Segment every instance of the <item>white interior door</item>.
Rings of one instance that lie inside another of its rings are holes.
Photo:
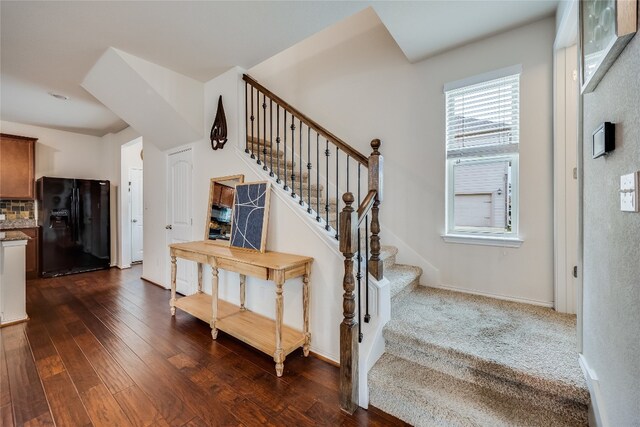
[[[574,270],[579,264],[579,252],[581,247],[579,241],[579,211],[578,160],[579,94],[577,45],[555,50],[555,95],[554,190],[554,216],[555,228],[554,232],[555,258],[555,309],[560,312],[575,313],[579,307],[581,279],[574,276]]]
[[[577,295],[578,279],[574,273],[574,266],[578,267],[578,253],[579,249],[578,236],[579,221],[578,216],[579,191],[577,178],[578,156],[577,146],[578,142],[578,107],[579,91],[577,55],[577,45],[573,45],[565,50],[567,68],[565,72],[566,84],[566,143],[565,147],[566,153],[565,161],[566,209],[566,226],[567,260],[568,270],[566,274],[568,286],[567,293],[567,305],[566,312],[571,313],[576,313],[577,305]]]
[[[131,229],[131,262],[141,262],[143,259],[143,170],[139,168],[131,168],[129,172],[130,191]]]
[[[168,155],[168,222],[167,226],[169,243],[177,243],[192,241],[192,151],[190,147]],[[184,295],[195,293],[196,287],[194,282],[195,272],[195,263],[178,259],[177,266],[176,288],[178,292]]]

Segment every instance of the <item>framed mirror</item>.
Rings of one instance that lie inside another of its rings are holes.
[[[232,216],[235,191],[235,186],[244,182],[244,174],[212,178],[210,181],[210,188],[207,215],[205,221],[205,230],[204,241],[211,240],[228,242],[230,238]]]

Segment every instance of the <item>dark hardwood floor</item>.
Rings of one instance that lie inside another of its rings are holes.
[[[406,424],[377,410],[359,410],[351,417],[340,411],[338,401],[338,368],[313,357],[304,358],[299,351],[286,358],[284,376],[277,379],[271,358],[222,333],[213,342],[208,325],[179,310],[175,318],[170,317],[168,306],[169,292],[140,279],[141,266],[127,270],[115,269],[49,279],[30,280],[27,284],[27,310],[30,318],[28,322],[0,329],[0,425],[7,427],[29,425],[86,426],[167,426],[246,426],[263,425],[286,426],[353,426],[358,425],[389,426]]]

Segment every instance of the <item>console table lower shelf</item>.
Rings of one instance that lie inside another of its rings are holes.
[[[218,314],[216,324],[216,328],[269,355],[273,355],[276,350],[276,322],[266,317],[235,305],[224,300],[218,299]],[[176,300],[175,307],[180,309],[206,322],[210,322],[212,318],[212,296],[205,293],[197,293],[190,296],[182,297]],[[302,331],[283,325],[281,335],[284,357],[306,344],[306,336]]]

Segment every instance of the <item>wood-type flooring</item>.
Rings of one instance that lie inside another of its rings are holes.
[[[0,329],[0,425],[5,426],[192,426],[353,426],[360,425],[383,426],[406,425],[400,421],[374,408],[367,410],[359,409],[351,416],[340,411],[338,401],[338,368],[311,356],[305,359],[299,350],[286,358],[284,377],[276,378],[273,359],[221,332],[215,342],[211,338],[209,325],[179,310],[174,319],[169,314],[169,292],[140,279],[141,266],[126,270],[113,269],[27,282],[27,309],[30,321]]]

